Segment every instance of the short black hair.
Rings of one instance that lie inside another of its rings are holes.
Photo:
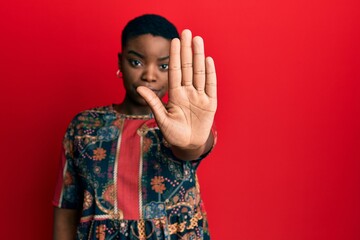
[[[175,26],[169,21],[165,18],[161,16],[154,14],[146,14],[135,18],[128,22],[122,32],[122,36],[121,41],[122,48],[124,48],[129,40],[136,37],[141,35],[150,34],[154,36],[159,36],[170,40],[174,38],[179,38],[179,34]]]

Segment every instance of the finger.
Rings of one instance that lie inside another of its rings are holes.
[[[181,74],[180,45],[180,40],[176,38],[171,41],[170,53],[169,68],[169,95],[172,89],[176,88],[181,86]]]
[[[192,50],[191,45],[192,35],[190,30],[187,29],[182,32],[181,37],[181,63],[182,81],[182,85],[186,86],[190,86],[192,85],[193,71]]]
[[[205,83],[205,66],[204,45],[203,40],[201,37],[197,36],[193,39],[194,59],[194,65],[193,63],[194,73],[193,71],[194,76],[193,83],[195,88],[199,91],[204,91]]]
[[[140,86],[136,89],[140,96],[142,96],[147,103],[151,109],[157,121],[163,122],[163,120],[164,118],[165,120],[167,111],[163,104],[159,98],[153,91],[148,88],[143,86]]]
[[[217,81],[215,67],[214,61],[211,57],[207,57],[205,61],[206,69],[206,76],[205,91],[207,95],[211,98],[216,98],[217,96]]]

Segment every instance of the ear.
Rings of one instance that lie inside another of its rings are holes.
[[[118,67],[121,72],[122,72],[122,66],[121,68],[122,58],[122,54],[120,51],[118,54]]]

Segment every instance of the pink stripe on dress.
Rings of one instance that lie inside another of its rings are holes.
[[[131,220],[140,219],[140,212],[139,195],[140,197],[139,188],[140,188],[139,181],[139,171],[140,167],[141,141],[141,137],[137,133],[137,129],[146,121],[142,120],[125,120],[124,126],[122,131],[121,148],[119,153],[117,175],[117,192],[118,208],[123,211],[124,219]]]

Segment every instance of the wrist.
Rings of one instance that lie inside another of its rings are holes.
[[[199,158],[202,155],[208,152],[213,147],[215,140],[214,132],[212,131],[211,131],[206,141],[201,145],[189,145],[185,147],[175,146],[171,146],[171,149],[174,155],[178,158],[184,160],[195,160]]]
[[[195,160],[199,158],[202,154],[204,151],[204,145],[200,146],[196,146],[198,147],[193,146],[185,147],[171,146],[171,149],[174,155],[178,158],[182,160]]]

